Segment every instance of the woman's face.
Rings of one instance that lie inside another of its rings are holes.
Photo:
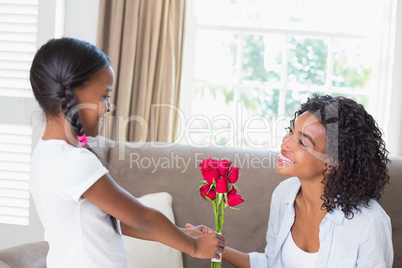
[[[95,137],[99,134],[99,130],[102,125],[102,121],[106,114],[111,109],[111,105],[109,101],[109,94],[112,89],[114,81],[114,70],[109,66],[98,71],[91,80],[88,85],[80,89],[75,90],[74,92],[76,96],[79,116],[85,129],[85,135]]]
[[[317,180],[321,181],[323,177],[322,173],[325,168],[325,162],[329,161],[325,154],[326,142],[326,130],[322,123],[318,121],[316,117],[311,112],[307,111],[298,117],[294,125],[290,129],[287,135],[284,136],[281,146],[281,154],[278,158],[278,162],[276,166],[276,170],[278,174],[290,176],[295,176],[300,179],[313,180]]]

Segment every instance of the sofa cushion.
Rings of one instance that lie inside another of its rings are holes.
[[[168,268],[182,268],[183,266],[182,256],[181,252],[165,245],[157,242],[141,240],[126,236],[123,237],[126,248],[127,258],[127,268],[136,268],[134,267],[149,268],[161,267]],[[172,196],[164,191],[159,193],[148,194],[141,197],[137,198],[141,203],[157,210],[164,214],[170,221],[175,222],[172,207]]]

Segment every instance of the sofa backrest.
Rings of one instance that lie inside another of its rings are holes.
[[[260,150],[229,149],[205,148],[201,149],[186,145],[159,143],[129,143],[121,144],[108,141],[102,141],[98,144],[105,144],[102,148],[95,148],[96,152],[107,160],[110,174],[120,185],[135,196],[139,197],[145,194],[164,191],[169,192],[173,198],[173,209],[177,225],[182,227],[188,222],[196,225],[201,224],[214,228],[214,219],[212,205],[208,202],[203,200],[198,193],[197,187],[202,180],[199,165],[204,158],[227,159],[240,169],[240,177],[236,185],[240,188],[240,193],[245,200],[238,212],[230,209],[225,210],[225,221],[223,229],[227,245],[245,252],[263,252],[266,244],[266,234],[270,203],[272,192],[281,181],[287,178],[276,173],[275,168],[277,152]],[[395,257],[394,262],[394,267],[402,267],[402,205],[402,158],[393,158],[389,168],[391,179],[380,202],[385,210],[391,218],[393,229],[393,240]],[[209,266],[209,261],[194,259],[184,254],[184,266],[193,268]]]
[[[387,213],[391,219],[394,253],[394,263],[393,267],[402,267],[402,157],[390,157],[391,162],[389,166],[388,166],[390,178],[390,182],[385,189],[383,198],[379,202],[383,208]]]

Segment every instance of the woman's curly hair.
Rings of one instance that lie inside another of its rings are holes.
[[[354,217],[354,213],[359,212],[359,204],[368,207],[370,199],[378,199],[382,197],[385,185],[389,182],[389,178],[387,165],[389,161],[388,152],[385,148],[385,143],[382,138],[382,134],[377,124],[371,115],[367,113],[363,106],[350,99],[341,96],[333,97],[326,95],[321,96],[314,94],[313,98],[308,98],[307,102],[301,105],[301,109],[295,112],[295,116],[291,123],[293,125],[297,117],[307,111],[311,112],[326,127],[327,137],[326,155],[330,158],[323,173],[324,178],[321,183],[325,184],[324,194],[320,197],[323,201],[323,207],[329,212],[338,207],[342,210],[346,218],[350,219]]]

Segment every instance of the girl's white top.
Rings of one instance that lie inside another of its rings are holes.
[[[293,239],[291,232],[290,232],[285,240],[282,251],[283,268],[310,268],[315,266],[316,259],[318,255],[318,252],[313,253],[309,253],[304,251],[297,246]]]
[[[76,267],[94,268],[105,267],[126,267],[126,254],[121,234],[115,233],[111,221],[110,216],[96,206],[80,196],[108,171],[93,153],[84,148],[76,148],[61,140],[45,140],[40,139],[32,155],[30,183],[30,190],[38,212],[46,233],[50,248],[47,257],[47,267],[51,268]]]

